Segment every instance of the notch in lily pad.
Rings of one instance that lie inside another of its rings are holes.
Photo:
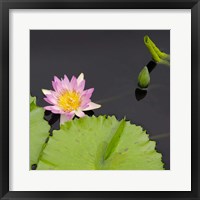
[[[139,74],[138,79],[138,83],[139,87],[143,88],[147,88],[149,86],[150,82],[150,74],[148,69],[146,65]]]
[[[162,64],[167,65],[169,66],[170,64],[169,59],[170,61],[170,55],[165,53],[165,52],[160,51],[160,50],[150,38],[148,35],[145,35],[144,38],[144,43],[149,51],[151,55],[153,60],[157,63],[158,63]]]

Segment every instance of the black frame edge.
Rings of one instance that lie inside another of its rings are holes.
[[[199,112],[199,97],[198,97],[200,93],[198,91],[200,87],[200,82],[197,77],[200,77],[199,64],[199,60],[198,56],[199,54],[199,50],[200,42],[199,44],[200,24],[199,26],[200,18],[200,13],[199,15],[200,9],[200,2],[199,2],[195,5],[194,5],[191,11],[192,16],[191,21],[191,30],[192,28],[191,35],[191,39],[192,39],[191,43],[191,47],[192,53],[191,51],[192,69],[192,77],[193,77],[191,81],[193,91],[192,89],[192,93],[191,97],[192,109],[191,123],[192,129],[191,134],[192,132],[192,150],[192,156],[191,154],[192,162],[192,169],[191,167],[192,173],[192,187],[194,190],[196,194],[196,198],[200,199],[200,187],[199,189],[200,183],[199,184],[200,179],[199,172],[200,161],[199,157],[200,153],[200,149],[198,146],[199,141],[200,143],[200,138],[198,134],[194,135],[195,131],[198,133],[200,129],[199,128],[198,122],[200,110]],[[198,160],[198,163],[195,163],[196,160]],[[194,184],[197,183],[196,185]]]
[[[200,161],[200,146],[198,146],[200,139],[196,133],[194,136],[194,132],[198,133],[199,129],[198,121],[200,113],[199,98],[200,93],[198,91],[200,84],[199,76],[200,78],[199,61],[198,55],[200,55],[199,51],[200,43],[199,33],[200,33],[200,0],[176,0],[172,1],[168,0],[160,1],[162,0],[136,0],[127,0],[123,2],[122,0],[110,0],[106,2],[106,0],[98,0],[95,2],[92,0],[84,1],[86,0],[61,0],[57,2],[54,0],[6,0],[0,0],[0,26],[1,30],[0,37],[0,44],[2,44],[0,50],[0,75],[1,79],[0,86],[0,127],[1,131],[0,136],[0,146],[1,144],[0,153],[1,158],[0,169],[0,195],[1,199],[49,199],[83,199],[93,198],[104,199],[121,199],[128,198],[144,200],[147,199],[152,200],[156,198],[159,199],[166,199],[179,200],[183,199],[188,200],[200,200],[200,175],[199,171]],[[132,8],[139,9],[137,8],[153,9],[157,8],[174,9],[191,9],[192,15],[192,70],[192,129],[192,188],[192,192],[134,192],[134,196],[132,192],[52,192],[17,192],[9,191],[9,135],[5,133],[9,133],[9,63],[9,9],[21,9],[19,8],[26,9],[67,8],[80,8],[78,9],[87,8],[93,9],[100,8]]]
[[[16,9],[47,9],[45,8],[52,9],[64,9],[62,8],[69,9],[122,9],[186,9],[191,8],[200,0],[1,0],[2,2],[11,8]]]
[[[1,96],[0,102],[0,106],[1,110],[0,115],[0,124],[1,132],[0,137],[1,141],[1,149],[0,154],[2,159],[1,162],[0,166],[1,172],[1,187],[0,191],[2,195],[7,193],[9,190],[9,133],[9,81],[9,14],[8,9],[6,9],[3,2],[1,2],[0,7],[1,11],[1,15],[0,19],[1,21],[1,52],[1,67],[0,65],[1,71],[0,75],[1,77],[1,83],[0,98]]]

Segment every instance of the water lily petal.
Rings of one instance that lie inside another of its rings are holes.
[[[51,91],[51,95],[56,99],[58,99],[60,95],[60,93],[53,91]]]
[[[85,85],[85,80],[82,80],[78,86],[77,89],[78,92],[82,93],[84,89]]]
[[[88,98],[86,98],[82,97],[81,100],[81,105],[80,106],[83,111],[84,107],[85,109],[89,103],[90,102],[92,101]]]
[[[44,98],[45,101],[50,104],[54,104],[52,101],[47,98]]]
[[[82,72],[77,79],[78,86],[81,82],[82,81],[84,80],[84,74]]]
[[[90,96],[91,98],[93,91],[94,93],[94,88],[91,88],[82,92],[82,97],[90,99]]]
[[[52,94],[46,94],[46,98],[43,99],[49,103],[50,101],[51,103],[49,104],[57,104],[57,98],[53,96],[55,95]]]
[[[81,108],[82,110],[86,108],[87,107],[89,102],[91,102],[90,96],[91,97],[94,90],[94,88],[89,88],[91,89],[86,90],[81,93],[82,94],[81,99]]]
[[[60,82],[60,79],[56,76],[54,76],[54,82]]]
[[[85,115],[85,113],[79,109],[76,111],[75,110],[75,114],[79,117],[84,117]]]
[[[77,80],[75,76],[73,76],[70,82],[70,88],[68,89],[73,90],[75,90],[76,92],[77,88]]]
[[[70,84],[70,82],[67,76],[65,75],[64,74],[64,79],[62,80],[62,84],[63,90],[69,90]]]
[[[60,124],[64,124],[66,122],[71,120],[72,118],[73,120],[74,114],[75,113],[66,113],[68,114],[64,113],[66,114],[61,114],[60,117]]]
[[[97,109],[101,107],[102,106],[93,102],[89,102],[88,105],[89,106],[82,110],[85,111]]]
[[[64,81],[69,83],[69,79],[68,79],[67,75],[64,75]]]
[[[57,106],[45,106],[44,109],[47,110],[48,110],[55,114],[61,114],[66,113]]]
[[[42,91],[44,95],[49,94],[51,94],[51,90],[43,89],[42,90]]]
[[[55,91],[59,93],[62,93],[63,90],[62,83],[59,79],[59,81],[52,81],[52,85]]]
[[[65,87],[63,87],[63,82],[62,78],[61,81],[58,77],[54,76],[54,81],[52,81],[52,85],[54,89],[57,93],[62,93],[65,89]]]

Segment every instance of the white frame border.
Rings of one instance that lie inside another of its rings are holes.
[[[10,34],[9,38],[10,44],[10,72],[9,76],[10,82],[10,100],[9,104],[10,108],[9,120],[10,124],[9,142],[10,176],[9,180],[10,184],[10,191],[191,191],[191,10],[126,10],[71,10],[10,10],[9,16],[10,22]],[[29,171],[29,92],[29,64],[30,60],[29,49],[29,29],[134,29],[171,29],[171,63],[170,74],[171,78],[170,82],[171,86],[170,96],[170,111],[171,115],[170,119],[171,133],[171,170],[161,171],[75,171]],[[24,123],[19,122],[19,114]],[[184,52],[183,49],[183,39],[184,41]],[[23,124],[26,124],[25,128]]]

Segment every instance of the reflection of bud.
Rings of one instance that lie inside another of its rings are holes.
[[[147,88],[150,82],[150,75],[147,67],[145,66],[139,74],[138,79],[138,85],[142,88]]]

